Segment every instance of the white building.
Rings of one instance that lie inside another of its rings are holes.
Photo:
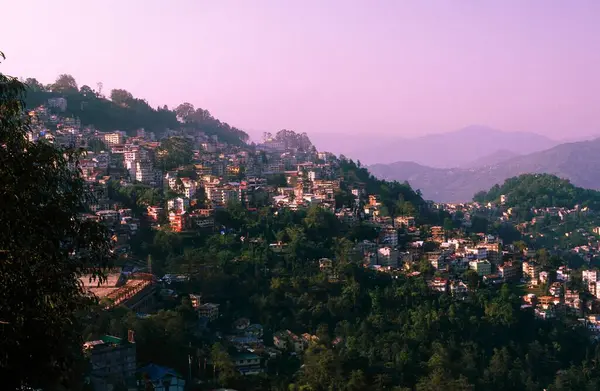
[[[112,132],[114,133],[107,133],[103,135],[104,142],[109,146],[115,145],[124,143],[123,142],[123,135],[117,132]]]
[[[206,194],[207,198],[214,204],[219,205],[224,205],[231,201],[241,201],[241,194],[238,189],[231,186],[218,186],[210,187],[206,187]]]
[[[155,174],[151,160],[144,160],[140,161],[135,161],[135,179],[136,181],[148,184],[155,181]]]
[[[584,270],[586,271],[582,271],[582,280],[587,283],[591,282],[595,282],[598,281],[598,271],[596,270]]]
[[[190,206],[190,202],[188,198],[185,198],[180,197],[169,200],[168,200],[167,204],[168,208],[169,211],[173,210],[180,211],[185,211]]]
[[[570,270],[567,266],[562,266],[557,269],[556,274],[556,278],[557,280],[562,282],[569,281],[570,279]]]
[[[63,112],[66,110],[67,106],[67,101],[65,98],[61,97],[56,97],[48,99],[48,106],[56,108]]]
[[[466,251],[471,254],[475,255],[478,260],[483,260],[488,258],[488,249],[485,247],[479,247],[475,248],[467,248]]]
[[[184,193],[185,197],[189,198],[193,198],[195,195],[197,187],[196,186],[196,182],[193,180],[189,178],[182,178],[182,181],[184,189]]]

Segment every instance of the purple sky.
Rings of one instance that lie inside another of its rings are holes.
[[[390,134],[410,136],[453,130],[471,124],[485,124],[499,129],[533,131],[557,138],[600,133],[600,0],[407,1],[292,0],[212,0],[107,0],[97,1],[65,0],[7,1],[0,26],[0,49],[8,58],[0,67],[1,72],[16,76],[33,77],[48,84],[60,73],[71,73],[81,85],[103,82],[105,94],[112,88],[124,88],[156,105],[168,104],[170,108],[186,100],[209,111],[219,118],[254,134],[286,128],[314,133]]]

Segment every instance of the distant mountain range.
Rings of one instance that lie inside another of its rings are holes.
[[[576,186],[593,189],[600,189],[600,137],[595,140],[561,144],[542,151],[518,155],[520,149],[512,149],[502,152],[501,148],[485,156],[464,164],[462,168],[436,168],[407,161],[401,161],[390,164],[375,164],[368,167],[373,174],[381,179],[408,181],[413,188],[421,190],[425,198],[440,202],[458,202],[471,200],[476,192],[487,189],[511,177],[526,173],[549,173],[569,180]],[[525,144],[527,139],[523,139],[519,144]]]
[[[390,163],[400,160],[415,162],[422,165],[439,168],[468,167],[474,162],[502,150],[521,155],[548,149],[561,143],[538,134],[521,132],[507,132],[483,126],[470,126],[452,132],[428,135],[416,138],[401,138],[388,135],[362,135],[358,138],[352,135],[335,135],[324,133],[311,134],[311,139],[319,149],[345,155],[355,160],[360,160],[363,164]]]
[[[479,158],[461,165],[460,168],[476,168],[486,166],[494,165],[510,159],[522,156],[521,154],[508,150],[502,149],[504,150],[499,150],[488,155],[483,156]]]

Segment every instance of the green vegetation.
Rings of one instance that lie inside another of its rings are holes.
[[[340,168],[338,174],[343,180],[341,187],[341,194],[336,194],[336,200],[342,200],[355,199],[350,193],[350,189],[355,186],[364,186],[365,194],[376,194],[383,207],[384,212],[389,216],[393,217],[400,216],[414,216],[418,224],[442,225],[445,219],[451,217],[447,212],[435,210],[429,208],[420,191],[412,189],[408,182],[400,183],[396,181],[391,182],[379,179],[375,177],[364,167],[359,163],[341,156],[339,162]]]
[[[231,370],[226,349],[207,336],[195,336],[185,331],[172,355],[167,352],[151,358],[184,371],[188,343],[199,348],[201,357],[214,360],[216,368],[193,370],[193,375],[214,380],[215,384],[245,390],[361,390],[366,383],[380,390],[404,389],[409,390],[564,390],[593,389],[599,385],[598,364],[600,353],[582,328],[573,328],[558,321],[535,320],[532,313],[520,310],[520,299],[506,286],[498,290],[480,288],[463,301],[429,290],[425,280],[428,276],[412,277],[373,272],[359,265],[360,259],[353,250],[354,243],[367,238],[360,231],[340,223],[331,213],[317,207],[304,211],[281,210],[275,215],[268,207],[253,213],[236,204],[231,204],[217,216],[218,224],[226,226],[228,233],[198,237],[187,242],[174,243],[175,234],[161,233],[152,246],[156,258],[169,260],[163,267],[168,273],[188,272],[192,279],[183,285],[183,292],[202,292],[204,300],[221,304],[222,316],[213,327],[227,331],[235,318],[246,317],[263,325],[267,336],[286,328],[298,334],[307,332],[319,336],[319,342],[309,347],[299,361],[288,355],[269,361],[267,375],[243,379]],[[130,321],[132,314],[122,313],[96,331],[107,332],[113,324],[136,328],[142,325]],[[330,281],[320,269],[318,258],[331,257],[336,281]],[[278,240],[285,244],[282,252],[272,251],[267,244]],[[479,285],[479,278],[466,277],[472,287]],[[187,298],[176,311],[182,319]],[[153,340],[158,347],[168,343]],[[147,349],[138,341],[141,352]],[[179,328],[188,331],[191,325]]]
[[[157,150],[157,165],[166,171],[181,166],[189,165],[192,161],[193,155],[192,145],[190,141],[184,138],[178,137],[171,137],[161,142],[160,146]]]
[[[23,389],[77,389],[84,375],[81,348],[82,344],[81,323],[76,313],[85,309],[89,301],[79,284],[78,277],[87,272],[102,277],[102,268],[109,260],[108,232],[97,223],[79,220],[78,215],[84,208],[85,185],[78,172],[69,168],[78,156],[77,151],[56,149],[51,145],[43,142],[35,143],[29,142],[27,136],[28,124],[23,114],[25,86],[17,80],[0,73],[0,202],[0,248],[0,365],[2,389],[10,390]]]
[[[576,204],[596,210],[600,210],[600,192],[593,190],[585,189],[572,185],[569,181],[550,174],[524,174],[506,180],[503,185],[495,185],[487,192],[483,191],[478,193],[474,196],[474,200],[478,202],[499,202],[501,195],[506,195],[506,200],[505,205],[508,207],[515,207],[524,210],[528,210],[532,208],[555,207],[560,207],[573,208]]]
[[[360,221],[354,225],[341,222],[333,213],[318,206],[295,211],[265,207],[250,211],[234,201],[214,214],[218,234],[200,229],[183,234],[151,229],[144,219],[130,246],[138,259],[150,256],[154,273],[183,273],[190,279],[172,286],[181,295],[179,300],[161,297],[161,312],[144,318],[123,307],[107,311],[86,301],[76,279],[85,271],[100,273],[108,258],[107,232],[99,225],[75,218],[83,209],[83,180],[68,166],[77,158],[74,151],[58,150],[45,143],[28,143],[22,112],[24,87],[15,79],[0,76],[0,203],[9,206],[0,210],[0,255],[0,376],[6,389],[78,390],[83,386],[81,341],[107,333],[122,337],[134,329],[139,364],[153,362],[206,381],[200,388],[230,387],[242,390],[320,391],[399,390],[435,391],[522,390],[595,390],[600,388],[600,349],[583,327],[567,325],[558,320],[541,321],[520,308],[520,298],[506,285],[498,289],[483,287],[473,270],[464,274],[471,289],[465,301],[432,291],[426,284],[433,272],[429,263],[422,261],[421,276],[381,273],[364,267],[355,244],[378,237],[374,228]],[[113,90],[110,102],[85,86],[80,88],[70,75],[62,75],[50,89],[31,80],[32,102],[62,95],[69,98],[69,113],[106,129],[157,129],[182,122],[184,127],[195,128],[242,143],[245,135],[213,119],[207,111],[185,104],[172,111],[165,108],[156,111],[124,90]],[[454,223],[448,214],[430,209],[419,193],[405,183],[379,181],[359,164],[342,157],[339,162],[340,191],[335,195],[338,206],[357,207],[352,191],[359,188],[375,196],[388,216],[414,216],[419,224],[434,224],[452,228]],[[270,346],[274,332],[288,329],[297,334],[308,333],[317,337],[300,356],[286,351],[266,363],[266,374],[243,378],[233,367],[231,345],[213,331],[227,332],[240,316],[263,325],[265,343]],[[502,193],[514,198],[515,206],[526,207],[528,203],[566,206],[576,202],[595,207],[595,193],[586,193],[550,176],[525,176],[478,196],[482,201],[496,199]],[[140,184],[123,187],[111,181],[107,194],[140,215],[146,205],[165,202],[162,192]],[[158,152],[165,168],[189,163],[191,149],[184,139],[170,138]],[[201,330],[187,293],[202,293],[202,301],[219,303],[221,316],[209,325],[209,333]],[[550,253],[539,251],[536,258],[545,265],[556,264]],[[501,229],[482,219],[473,223],[483,231]],[[320,258],[331,258],[331,270],[320,270]]]
[[[115,89],[110,92],[110,101],[100,93],[85,85],[79,88],[74,78],[70,75],[60,75],[54,84],[45,87],[35,79],[30,78],[25,81],[29,88],[25,98],[27,107],[31,109],[46,103],[50,98],[63,97],[67,99],[67,107],[65,115],[79,118],[84,126],[91,125],[102,131],[123,130],[131,133],[141,128],[159,135],[166,129],[186,128],[193,132],[197,130],[203,132],[209,136],[217,136],[220,141],[235,145],[241,145],[248,140],[248,135],[244,132],[214,118],[208,111],[201,109],[194,110],[193,105],[186,103],[173,110],[169,110],[167,106],[152,108],[146,100],[134,97],[130,92],[120,89]],[[183,106],[187,107],[189,111],[182,118]],[[182,124],[178,119],[184,120]]]
[[[98,153],[104,151],[108,151],[108,148],[105,143],[101,140],[95,138],[90,140],[89,140],[87,144],[87,149],[96,153]]]

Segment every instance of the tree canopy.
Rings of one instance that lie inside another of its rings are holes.
[[[191,163],[193,156],[192,144],[187,139],[179,137],[170,137],[162,142],[160,146],[157,150],[157,157],[158,165],[165,170],[168,170]]]
[[[68,389],[83,372],[80,366],[82,360],[80,325],[76,312],[86,306],[87,300],[77,278],[88,271],[99,277],[109,258],[109,243],[107,231],[97,223],[80,219],[78,214],[84,209],[84,183],[77,169],[77,151],[57,149],[45,142],[31,143],[26,136],[28,125],[24,110],[25,85],[13,78],[0,73],[0,204],[7,206],[0,209],[0,332],[0,375],[4,389],[10,390],[30,387],[51,390],[61,384]],[[62,77],[58,81],[66,86],[73,81]]]
[[[62,74],[57,77],[55,82],[52,86],[52,91],[60,93],[69,93],[78,92],[78,87],[77,83],[74,78],[74,77],[68,74]]]
[[[144,99],[137,98],[130,92],[123,89],[113,89],[110,94],[110,99],[106,99],[97,91],[86,85],[79,89],[76,81],[72,75],[64,74],[59,76],[54,84],[46,88],[34,78],[25,79],[28,86],[28,93],[25,98],[27,107],[32,108],[46,103],[49,98],[58,97],[65,97],[68,101],[68,106],[65,114],[74,116],[79,118],[83,125],[92,125],[102,131],[111,131],[116,129],[133,132],[141,128],[154,132],[160,135],[168,129],[175,129],[183,126],[191,131],[198,130],[210,136],[217,136],[221,141],[236,145],[241,145],[247,142],[249,138],[247,133],[213,117],[208,110],[199,108],[195,109],[190,103],[184,103],[174,110],[170,110],[165,106],[154,108]]]
[[[483,202],[499,202],[502,194],[506,197],[505,205],[508,207],[516,207],[524,209],[548,207],[563,207],[572,208],[576,205],[587,206],[596,210],[600,210],[600,192],[593,190],[576,187],[567,180],[548,174],[524,174],[517,177],[509,178],[501,185],[495,185],[487,192],[483,191],[478,193],[474,196],[474,201]]]

